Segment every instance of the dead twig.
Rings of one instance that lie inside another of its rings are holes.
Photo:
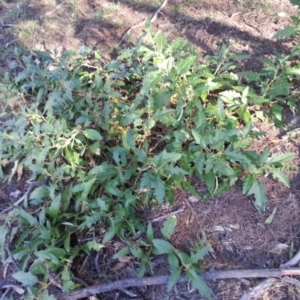
[[[130,31],[134,29],[145,25],[147,21],[147,19],[145,19],[145,20],[139,23],[128,28],[123,34],[118,45],[119,46],[121,45],[126,37],[126,35],[130,33]],[[159,7],[152,16],[150,20],[150,23],[152,23],[156,21],[158,15],[164,7],[165,7],[168,2],[168,0],[164,0]]]
[[[171,216],[175,215],[184,211],[184,210],[185,209],[181,208],[177,210],[166,214],[159,217],[154,218],[152,219],[147,220],[152,223],[160,221],[165,219]]]
[[[240,300],[247,300],[256,299],[260,297],[277,282],[274,278],[270,278],[268,279],[263,281],[258,284],[240,298]],[[280,265],[280,269],[287,269],[295,266],[299,264],[300,258],[300,250],[299,250],[294,257],[285,263]],[[299,286],[300,282],[297,280],[293,278],[287,276],[282,278],[283,281],[286,282]]]
[[[295,265],[299,264],[300,258],[300,250],[299,250],[294,257],[285,263],[280,266],[282,268],[287,268],[297,266]]]
[[[27,191],[26,192],[22,197],[12,204],[13,206],[17,206],[28,199],[29,196],[34,189],[48,183],[50,179],[49,177],[45,177],[42,181],[39,181],[29,182],[29,186]],[[2,213],[6,212],[12,209],[14,207],[9,207],[3,210],[2,209]]]
[[[151,285],[160,285],[165,284],[169,281],[169,276],[167,275],[165,276],[158,276],[142,278],[126,279],[113,282],[101,285],[93,286],[75,291],[61,296],[60,300],[70,300],[81,299],[90,296],[114,290],[118,290],[123,289],[130,287],[146,286]],[[200,273],[198,274],[206,280],[230,279],[237,278],[279,278],[283,276],[300,275],[300,268],[295,268],[291,269],[267,269],[245,270],[235,270],[215,271],[211,271]],[[187,282],[188,280],[185,276],[181,276],[178,282]]]
[[[240,300],[246,300],[257,299],[260,297],[275,284],[278,280],[274,278],[269,278],[265,280],[264,280],[254,287],[248,292],[241,297]]]

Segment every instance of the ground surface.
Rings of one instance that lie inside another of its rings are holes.
[[[297,171],[287,171],[291,181],[291,188],[287,189],[269,177],[263,179],[270,201],[264,214],[260,214],[252,204],[252,200],[242,194],[241,186],[236,186],[232,191],[203,203],[202,200],[190,202],[186,192],[178,191],[174,208],[164,207],[149,219],[166,215],[171,211],[177,210],[178,225],[172,239],[173,244],[183,249],[189,249],[199,243],[209,243],[214,251],[203,264],[204,269],[268,268],[277,267],[288,259],[290,254],[300,249],[300,177]],[[52,51],[55,47],[60,51],[71,48],[76,49],[83,44],[102,49],[103,58],[109,60],[114,54],[114,47],[124,46],[131,41],[126,40],[119,46],[122,35],[129,27],[138,23],[151,16],[160,5],[160,1],[130,0],[115,1],[103,0],[72,0],[62,1],[46,0],[36,1],[0,0],[0,74],[6,71],[14,50],[18,47],[21,51],[44,50]],[[250,69],[258,68],[259,64],[254,58],[260,55],[270,55],[276,51],[286,52],[292,46],[292,42],[276,42],[271,39],[275,32],[289,23],[289,16],[297,10],[286,0],[231,0],[173,0],[168,3],[153,26],[155,30],[161,30],[171,38],[184,37],[196,46],[199,57],[214,53],[222,43],[230,44],[233,51],[251,54],[251,58],[245,66]],[[99,272],[114,273],[114,278],[125,278],[134,275],[134,265],[129,263],[113,267],[107,258],[103,263],[96,254],[74,265],[74,272],[90,285],[102,283]],[[300,147],[300,138],[291,137],[267,124],[258,124],[259,128],[266,131],[268,135],[252,146],[259,152],[266,146],[270,146],[273,153],[295,152],[296,156],[293,162],[296,170],[300,163],[299,151]],[[203,299],[197,293],[186,285],[178,285],[172,294],[168,294],[164,287],[134,289],[135,299]],[[257,282],[239,279],[210,283],[216,300],[238,299]],[[13,193],[19,190],[21,195],[26,191],[26,179],[25,174],[8,185],[1,185],[0,200],[0,211],[16,200]],[[260,299],[300,299],[300,288],[279,281]],[[114,292],[100,299],[131,299],[132,295]],[[157,263],[156,274],[165,274],[166,263]],[[134,42],[142,32],[142,27],[130,31]],[[277,210],[273,222],[269,225],[264,222],[276,207]],[[201,195],[205,193],[201,182],[191,179]],[[101,257],[110,257],[109,249]],[[160,220],[154,224],[160,225]]]

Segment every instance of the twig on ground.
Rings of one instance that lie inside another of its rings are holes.
[[[177,210],[166,214],[162,216],[155,218],[147,220],[152,223],[157,222],[169,217],[169,216],[173,216],[173,215],[183,212],[184,210],[185,209],[181,208]]]
[[[165,284],[169,281],[169,276],[158,276],[143,278],[126,279],[113,282],[106,284],[101,285],[93,286],[75,291],[61,296],[60,300],[70,300],[81,299],[89,296],[106,292],[119,289],[124,289],[129,287],[133,287],[153,285],[160,285]],[[300,268],[295,268],[291,269],[267,269],[245,270],[212,271],[204,272],[198,274],[206,280],[230,279],[237,278],[261,278],[280,277],[290,275],[300,275]],[[188,281],[187,277],[181,276],[178,282],[186,282]]]
[[[269,278],[261,282],[250,290],[249,292],[243,295],[240,299],[241,300],[246,300],[257,299],[260,297],[275,284],[278,280],[274,278]]]
[[[300,250],[299,250],[294,257],[285,263],[280,265],[281,268],[287,268],[297,266],[295,265],[299,264],[300,258]]]
[[[118,45],[119,46],[121,45],[126,37],[126,35],[130,33],[130,31],[134,29],[145,25],[147,21],[147,19],[145,19],[145,20],[140,23],[139,23],[128,28],[123,34]],[[168,0],[164,0],[159,7],[152,16],[150,20],[151,23],[155,22],[159,13],[161,13],[161,10],[165,7],[168,2]]]
[[[240,299],[241,300],[247,300],[256,299],[265,293],[272,286],[276,283],[276,280],[274,279],[269,278],[269,279],[263,281],[258,284],[254,287],[247,293],[243,295]],[[280,265],[280,269],[287,269],[293,267],[299,264],[300,258],[300,250],[299,250],[294,257],[285,263]],[[300,282],[298,280],[285,276],[287,277],[283,277],[282,281],[286,282],[299,286]]]
[[[61,2],[59,5],[58,5],[52,10],[46,13],[44,16],[48,16],[54,12],[58,9],[65,4],[66,1]]]
[[[11,205],[16,206],[17,206],[28,199],[29,196],[34,189],[48,183],[50,179],[49,177],[45,177],[42,181],[39,181],[29,182],[29,186],[28,189],[24,195],[18,200]],[[12,209],[12,207],[5,208],[7,209],[2,210],[2,213],[6,212]]]

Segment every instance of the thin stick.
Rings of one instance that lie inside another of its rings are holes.
[[[184,211],[184,210],[185,209],[181,208],[177,210],[166,214],[162,216],[148,220],[152,223],[160,221],[170,216],[171,216],[175,215]]]
[[[119,46],[121,45],[126,37],[126,35],[130,33],[130,31],[134,29],[145,25],[147,20],[146,18],[145,20],[140,23],[139,23],[128,28],[123,34],[118,45]],[[161,11],[166,5],[168,2],[168,0],[164,0],[159,7],[152,16],[150,20],[151,23],[155,22],[158,16],[158,15]]]
[[[29,196],[34,189],[48,183],[50,179],[49,177],[45,177],[42,181],[39,181],[29,182],[29,186],[27,191],[26,192],[22,197],[12,204],[13,206],[17,206],[28,199]],[[2,209],[2,213],[6,212],[12,209],[14,207],[9,207],[3,210]]]
[[[169,276],[167,275],[165,276],[158,276],[142,278],[126,279],[113,282],[101,285],[92,286],[88,288],[80,289],[71,293],[62,295],[61,300],[70,300],[81,299],[89,296],[106,292],[119,289],[124,289],[129,287],[133,287],[153,285],[160,285],[165,284],[169,281]],[[245,270],[237,270],[215,271],[211,271],[200,273],[199,272],[199,276],[202,276],[206,280],[228,279],[237,278],[269,278],[286,276],[293,275],[300,275],[300,268],[294,268],[292,269],[267,269]],[[181,276],[178,282],[187,282],[188,280],[185,276]]]

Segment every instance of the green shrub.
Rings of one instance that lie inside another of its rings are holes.
[[[79,53],[66,52],[61,56],[37,51],[34,55],[24,56],[11,65],[11,73],[0,84],[1,105],[5,107],[1,129],[0,160],[2,164],[13,163],[12,172],[8,175],[0,168],[3,180],[11,180],[18,167],[22,166],[30,172],[32,180],[42,181],[46,177],[50,183],[36,188],[22,207],[15,207],[7,216],[0,239],[4,243],[10,224],[17,224],[10,239],[15,239],[13,257],[20,262],[21,268],[15,278],[28,287],[29,294],[48,293],[40,282],[48,282],[47,269],[59,273],[65,293],[78,287],[74,284],[69,269],[75,257],[83,252],[88,253],[93,249],[98,251],[110,240],[117,236],[128,242],[129,246],[121,250],[120,255],[131,254],[140,260],[139,276],[152,271],[151,262],[152,255],[168,254],[172,272],[169,288],[176,282],[183,270],[201,292],[209,297],[207,288],[200,276],[196,277],[197,263],[207,253],[207,249],[188,255],[177,250],[166,240],[154,239],[152,229],[138,216],[137,209],[145,207],[154,207],[167,201],[173,204],[176,188],[181,187],[196,197],[200,197],[189,181],[195,175],[206,183],[207,192],[203,200],[228,190],[240,179],[243,183],[243,193],[254,196],[257,207],[263,211],[267,201],[264,187],[259,180],[259,176],[270,174],[288,186],[288,178],[282,171],[282,166],[294,155],[290,153],[274,156],[267,147],[261,154],[248,149],[255,138],[263,134],[254,130],[253,119],[271,117],[280,125],[282,105],[288,104],[295,108],[291,84],[300,72],[288,71],[288,63],[295,53],[287,57],[277,56],[275,62],[263,58],[266,66],[261,72],[236,72],[236,61],[247,57],[231,54],[224,45],[218,55],[206,58],[208,63],[199,63],[193,47],[180,38],[171,43],[162,33],[152,34],[149,28],[136,47],[123,50],[116,59],[103,66],[100,53],[83,47]],[[70,239],[83,233],[91,232],[96,225],[106,229],[101,243],[91,241],[83,245],[72,245]],[[146,234],[146,242],[139,244],[132,240],[138,230]],[[6,257],[3,247],[0,255],[5,263]],[[167,224],[172,230],[174,223],[170,219]],[[163,231],[165,239],[170,235]],[[32,280],[27,283],[28,273]]]

